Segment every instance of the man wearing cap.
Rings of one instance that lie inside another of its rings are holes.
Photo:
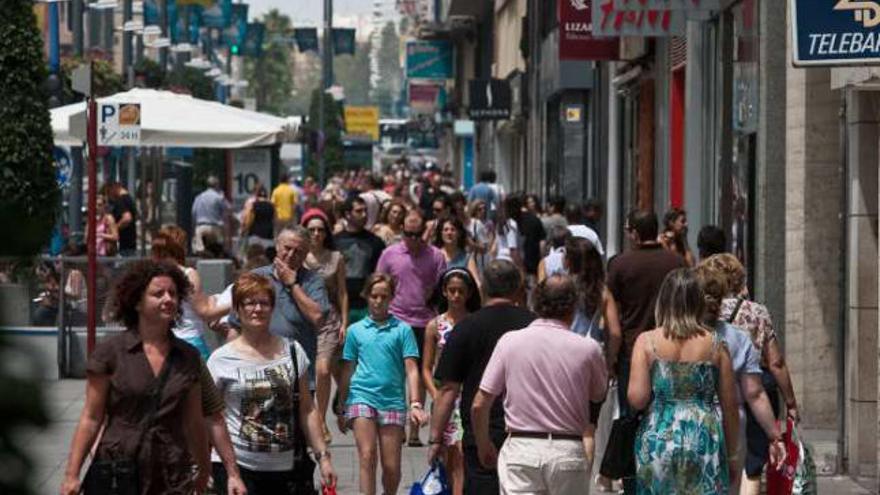
[[[584,338],[570,331],[577,306],[575,282],[566,275],[553,275],[537,286],[535,293],[535,309],[539,318],[522,330],[505,334],[499,341],[486,368],[471,410],[480,462],[488,468],[497,464],[501,493],[551,493],[555,495],[589,494],[595,418],[591,417],[591,403],[601,403],[605,396],[608,377],[601,349],[595,341]],[[508,437],[499,454],[490,437],[489,421],[492,405],[498,396],[502,396]]]

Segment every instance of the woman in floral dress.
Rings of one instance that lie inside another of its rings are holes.
[[[634,409],[647,410],[637,434],[635,446],[637,494],[711,495],[728,493],[731,474],[737,472],[735,458],[738,422],[733,369],[726,347],[711,329],[701,324],[705,303],[698,281],[690,270],[678,269],[668,275],[659,292],[655,312],[658,327],[639,336],[634,347],[628,399]]]

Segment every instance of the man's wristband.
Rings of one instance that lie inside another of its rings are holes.
[[[423,411],[423,405],[419,402],[413,402],[410,404],[410,408],[413,409],[422,409]]]

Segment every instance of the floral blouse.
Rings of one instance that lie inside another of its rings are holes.
[[[753,343],[759,352],[763,360],[764,350],[769,342],[777,337],[768,310],[764,305],[744,299],[732,321],[729,320],[738,303],[739,299],[735,298],[727,298],[722,303],[720,318],[747,332],[750,336]]]

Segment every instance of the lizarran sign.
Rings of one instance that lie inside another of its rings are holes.
[[[834,0],[790,0],[792,48],[792,63],[797,66],[830,66],[876,64],[880,62],[880,1]]]
[[[588,0],[558,0],[559,39],[559,60],[619,60],[620,50],[619,37],[594,37],[593,31],[592,3]]]

